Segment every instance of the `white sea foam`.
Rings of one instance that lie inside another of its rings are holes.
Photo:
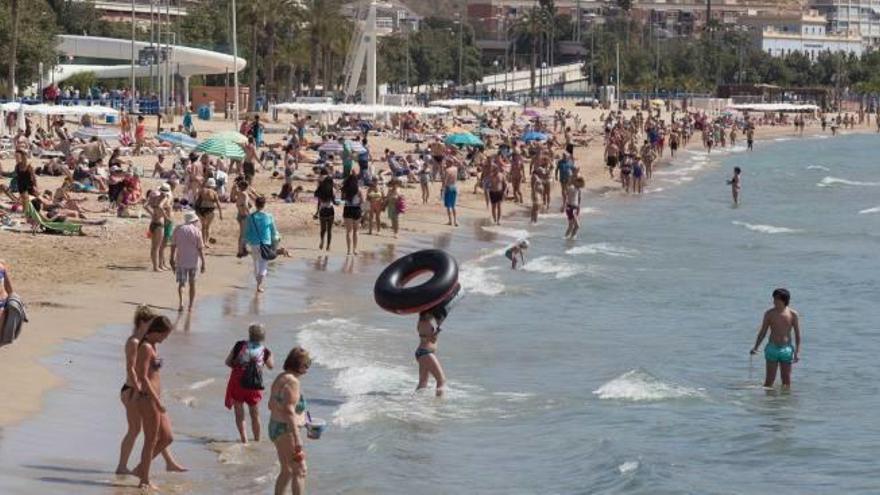
[[[637,250],[615,245],[608,243],[594,243],[575,247],[567,249],[566,254],[573,255],[587,254],[592,255],[603,255],[615,257],[633,257],[639,254]]]
[[[409,360],[404,366],[401,352],[391,344],[396,339],[389,330],[364,325],[350,319],[335,318],[316,320],[302,327],[298,335],[299,344],[308,349],[314,363],[332,370],[336,373],[332,381],[333,387],[347,399],[334,413],[332,423],[337,426],[345,427],[383,418],[405,421],[436,422],[448,417],[459,418],[469,417],[480,413],[468,399],[473,388],[461,383],[455,383],[447,386],[446,394],[450,401],[437,404],[433,396],[433,391],[417,394],[412,394],[416,378]]]
[[[493,233],[499,235],[516,239],[524,239],[529,238],[530,234],[527,230],[521,229],[516,229],[498,226],[484,226],[481,228],[485,231]]]
[[[829,176],[825,176],[820,182],[816,184],[819,187],[832,187],[837,185],[854,186],[871,186],[873,187],[880,186],[880,182],[871,182],[855,181]]]
[[[616,378],[604,384],[592,393],[604,400],[615,400],[639,402],[671,400],[676,399],[703,398],[706,394],[698,389],[664,382],[645,371],[638,370],[631,370]]]
[[[811,165],[806,167],[808,171],[809,170],[818,170],[828,172],[830,171],[830,169],[824,166],[818,165]]]
[[[860,214],[865,214],[880,213],[880,206],[876,207],[870,208],[864,209],[858,212]]]
[[[555,213],[547,213],[539,214],[539,219],[567,219],[566,214],[557,212]],[[597,208],[582,206],[580,212],[581,215],[596,214],[600,212]]]
[[[768,234],[777,234],[796,233],[801,232],[801,230],[784,227],[779,227],[770,225],[754,224],[738,221],[733,221],[732,224],[743,227],[749,230],[756,232]]]
[[[632,472],[636,470],[640,467],[640,463],[637,461],[626,461],[618,466],[618,470],[620,474],[626,474]]]
[[[498,267],[483,267],[471,262],[467,262],[462,265],[459,275],[459,282],[466,293],[490,296],[495,296],[504,292],[505,286],[501,281],[499,276],[495,273]]]
[[[579,264],[569,262],[560,257],[550,256],[542,256],[529,260],[528,258],[522,268],[526,271],[545,274],[552,274],[558,279],[565,279],[583,273],[587,271],[587,267]]]
[[[210,378],[203,380],[192,383],[188,388],[190,390],[197,390],[205,387],[213,383],[216,380],[213,378]]]

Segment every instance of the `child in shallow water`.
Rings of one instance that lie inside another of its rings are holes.
[[[529,242],[526,240],[520,240],[515,244],[507,249],[505,252],[505,257],[511,261],[511,268],[516,269],[518,265],[517,257],[519,257],[519,263],[524,265],[524,251],[529,248]]]
[[[436,354],[438,336],[440,332],[440,322],[429,310],[419,314],[419,319],[417,325],[417,330],[419,337],[419,345],[415,352],[415,358],[419,366],[419,379],[416,391],[427,388],[429,376],[433,376],[436,383],[436,397],[443,396],[446,379],[443,369]]]

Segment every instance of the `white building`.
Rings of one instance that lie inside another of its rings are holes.
[[[827,32],[827,18],[814,10],[804,12],[789,12],[765,13],[741,17],[739,23],[747,27],[752,34],[756,45],[773,56],[782,56],[796,52],[802,53],[814,60],[821,52],[839,52],[852,53],[859,56],[865,51],[865,43],[861,36],[854,32],[832,33]]]
[[[830,32],[854,32],[859,35],[871,46],[880,46],[880,0],[810,0],[809,6],[828,18],[828,28]]]

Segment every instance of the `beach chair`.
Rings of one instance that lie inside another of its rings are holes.
[[[30,221],[35,223],[44,232],[56,234],[62,234],[82,235],[82,225],[65,222],[51,222],[46,220],[34,207],[31,203],[27,203],[26,216]]]

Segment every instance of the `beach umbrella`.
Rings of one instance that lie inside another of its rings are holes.
[[[189,149],[195,149],[199,144],[198,140],[186,134],[178,132],[164,132],[158,134],[156,136],[159,141],[168,143],[174,146]]]
[[[532,109],[527,109],[522,112],[522,115],[529,117],[536,118],[540,117],[541,115],[536,111]]]
[[[226,131],[213,135],[210,139],[218,139],[243,145],[248,143],[248,137],[236,131]]]
[[[120,132],[118,129],[105,127],[82,127],[73,133],[74,137],[85,140],[89,140],[94,137],[95,137],[101,140],[112,140],[119,139]]]
[[[343,145],[337,141],[329,141],[322,144],[318,147],[318,150],[326,153],[341,154],[343,150]],[[346,140],[347,144],[349,145],[350,149],[353,154],[358,154],[367,150],[359,143],[351,140]]]
[[[199,144],[195,149],[196,152],[205,153],[210,155],[224,158],[239,159],[244,159],[245,152],[241,145],[237,143],[217,137],[212,137]]]
[[[548,139],[548,135],[546,134],[534,131],[529,131],[522,135],[521,139],[525,142],[538,141],[545,141]]]
[[[462,132],[448,135],[444,142],[448,144],[459,146],[483,146],[483,142],[476,136],[468,132]]]

